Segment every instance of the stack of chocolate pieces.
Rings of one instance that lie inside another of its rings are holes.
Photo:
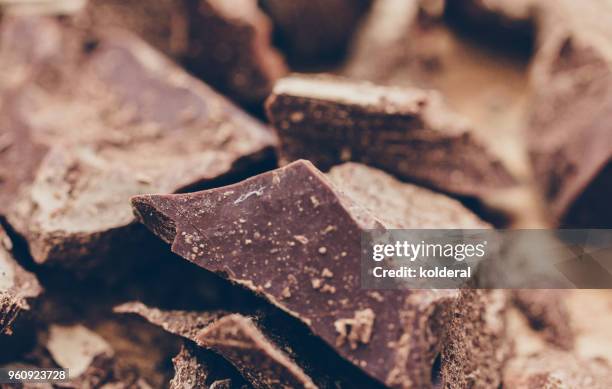
[[[60,387],[177,388],[480,388],[611,387],[610,322],[609,292],[472,289],[366,289],[361,284],[361,236],[369,230],[600,227],[611,226],[612,94],[612,34],[608,22],[612,8],[603,2],[494,1],[359,0],[285,1],[158,0],[149,4],[134,0],[9,2],[1,8],[0,37],[0,367],[66,368],[72,376]],[[597,325],[584,319],[588,304],[599,304],[603,313]]]

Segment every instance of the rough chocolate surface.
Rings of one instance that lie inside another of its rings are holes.
[[[443,104],[439,95],[430,91],[376,86],[368,83],[352,82],[345,79],[329,77],[290,76],[279,81],[267,103],[268,117],[278,132],[281,141],[280,150],[281,157],[285,163],[301,158],[309,159],[319,168],[326,169],[335,164],[347,161],[358,161],[383,169],[405,179],[414,180],[450,193],[477,197],[512,187],[516,182],[500,159],[496,157],[478,134],[474,133],[465,120],[451,113]]]
[[[411,185],[398,182],[375,170],[350,164],[337,168],[341,172],[331,173],[331,177],[343,177],[342,168],[356,173],[346,175],[353,188],[345,191],[307,162],[298,161],[283,168],[257,176],[235,185],[186,195],[136,196],[132,201],[139,219],[160,237],[170,243],[174,252],[203,267],[250,289],[300,320],[344,357],[376,379],[394,387],[422,386],[431,384],[431,371],[437,354],[444,349],[443,337],[451,327],[447,323],[455,310],[465,310],[467,317],[478,304],[460,304],[462,293],[454,290],[438,291],[427,290],[406,292],[388,291],[366,291],[359,288],[359,235],[362,229],[392,227],[399,228],[416,227],[409,220],[421,220],[428,228],[487,228],[485,224],[455,201],[424,190],[411,193]],[[397,217],[387,222],[385,218],[393,207],[390,199],[406,199],[416,203],[396,210]],[[462,363],[475,363],[493,350],[484,347],[480,352],[467,351]],[[380,180],[387,183],[386,190],[368,191],[367,187]],[[373,211],[363,207],[351,192],[373,199],[366,203]],[[495,370],[480,369],[473,379],[495,374]],[[486,322],[478,322],[474,329],[474,336],[487,326]],[[430,210],[426,200],[438,205]],[[304,271],[296,273],[296,263]],[[426,217],[430,213],[437,213],[438,217]]]
[[[313,389],[318,387],[289,356],[262,333],[251,318],[238,314],[226,314],[222,312],[208,313],[176,311],[163,312],[157,309],[151,309],[139,303],[128,303],[116,308],[116,312],[131,312],[141,315],[154,324],[159,325],[167,331],[182,336],[195,342],[199,345],[214,350],[232,363],[255,388],[265,388],[280,387]]]
[[[30,309],[28,301],[39,296],[43,291],[35,275],[25,270],[17,263],[12,254],[13,246],[12,242],[2,227],[0,225],[0,336],[9,335],[12,333],[11,325],[22,311],[26,311]]]
[[[120,238],[134,220],[127,201],[131,195],[147,192],[173,192],[206,182],[244,167],[244,163],[260,160],[274,143],[274,135],[260,123],[245,114],[203,84],[183,72],[137,38],[125,32],[113,31],[80,30],[69,23],[43,18],[3,19],[4,50],[9,50],[8,60],[34,58],[23,71],[11,80],[3,115],[7,123],[1,137],[8,144],[0,154],[3,169],[15,169],[16,173],[0,183],[0,197],[15,201],[3,201],[2,211],[16,230],[27,238],[33,258],[40,263],[56,260],[84,265],[86,256],[90,262],[105,255],[113,247],[120,247]],[[23,34],[25,38],[18,42],[8,40],[13,36]],[[44,44],[38,41],[43,35],[47,38]]]

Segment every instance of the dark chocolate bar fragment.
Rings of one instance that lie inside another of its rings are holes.
[[[13,246],[12,241],[0,225],[0,337],[12,334],[12,326],[20,312],[30,310],[29,301],[37,297],[42,293],[42,289],[35,275],[25,270],[17,263],[12,254]]]
[[[540,17],[540,47],[534,60],[532,78],[534,93],[533,110],[530,120],[528,139],[536,180],[546,200],[550,205],[553,221],[566,226],[579,227],[603,228],[612,226],[612,211],[608,202],[612,195],[612,131],[609,123],[612,117],[612,77],[611,34],[608,21],[612,11],[603,4],[587,4],[583,7],[572,6],[562,1],[559,6],[561,11]],[[563,30],[557,27],[561,24],[567,26]]]
[[[291,357],[264,335],[251,318],[238,314],[229,314],[221,312],[210,313],[206,312],[162,311],[146,307],[140,303],[127,303],[116,308],[115,312],[139,314],[152,323],[161,326],[165,330],[193,341],[199,345],[213,350],[232,363],[255,388],[271,388],[280,387],[312,389],[317,387]]]
[[[497,309],[494,304],[485,304],[486,296],[474,296],[472,304],[461,304],[466,292],[455,290],[374,291],[361,289],[359,281],[360,233],[367,228],[488,228],[486,224],[454,200],[398,181],[377,170],[356,164],[348,164],[335,168],[327,177],[307,161],[298,161],[287,166],[226,187],[183,195],[146,195],[133,197],[132,202],[139,219],[166,242],[171,243],[174,252],[202,267],[249,289],[304,323],[339,354],[374,378],[392,387],[402,388],[429,386],[432,382],[432,370],[448,371],[447,361],[460,364],[453,368],[453,380],[471,365],[479,368],[470,372],[473,380],[497,376],[502,362],[495,353],[493,343],[484,343],[478,350],[466,343],[464,358],[451,358],[453,350],[445,350],[445,336],[461,327],[459,323],[450,325],[452,317],[471,317],[474,309],[488,311]],[[497,333],[497,327],[487,320],[474,320],[473,337],[487,332]],[[436,359],[441,360],[441,366],[434,367]]]
[[[369,7],[371,0],[296,0],[292,1],[274,0],[262,0],[262,7],[270,16],[275,26],[278,38],[278,43],[292,62],[299,66],[305,66],[341,60],[350,39],[362,16]]]
[[[279,80],[267,102],[268,117],[278,132],[280,139],[280,155],[284,163],[301,158],[310,159],[318,168],[325,169],[344,161],[358,161],[383,169],[401,178],[416,181],[449,193],[479,197],[511,187],[517,183],[502,162],[470,127],[466,122],[445,108],[439,95],[431,91],[385,87],[328,76],[302,76],[296,75]]]
[[[138,0],[93,0],[79,17],[85,23],[101,28],[118,27],[132,31],[163,52],[179,62],[183,63],[196,75],[231,98],[244,104],[260,103],[271,91],[274,81],[287,71],[282,57],[271,45],[271,24],[269,19],[258,7],[256,0],[242,0],[229,2],[220,0],[195,1],[191,0],[165,0],[148,4]]]
[[[511,359],[504,371],[504,380],[503,387],[511,389],[526,388],[549,388],[553,389],[572,388],[586,388],[603,389],[612,387],[612,366],[599,359],[583,359],[571,353],[551,349],[538,353]]]
[[[194,344],[186,341],[182,346],[180,352],[172,359],[174,367],[175,374],[170,383],[170,389],[194,389],[198,388],[205,389],[248,389],[249,387],[239,375],[222,359],[209,351],[199,348]]]
[[[108,256],[113,249],[139,240],[133,225],[134,219],[128,201],[130,196],[140,193],[179,191],[234,174],[245,174],[247,166],[269,157],[276,138],[270,130],[170,62],[136,37],[124,31],[81,29],[65,19],[61,23],[51,18],[5,18],[2,23],[3,49],[11,52],[6,58],[31,59],[30,63],[17,61],[27,76],[13,80],[7,90],[3,111],[5,148],[0,154],[1,174],[12,178],[0,181],[0,195],[4,200],[1,211],[16,230],[25,237],[36,263],[61,262],[65,265],[86,266]],[[16,36],[24,37],[17,42],[9,39]]]

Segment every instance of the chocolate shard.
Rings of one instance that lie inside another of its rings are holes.
[[[275,0],[262,0],[262,7],[270,16],[274,23],[279,36],[279,44],[288,55],[291,61],[298,65],[307,66],[341,59],[353,32],[364,13],[369,7],[371,0],[295,0],[291,1]]]
[[[11,239],[9,238],[4,229],[0,226],[0,336],[12,334],[12,325],[20,313],[30,309],[29,301],[37,297],[42,293],[42,289],[35,275],[25,270],[17,263],[12,254],[13,246]]]
[[[517,290],[512,293],[512,299],[513,303],[526,317],[531,327],[538,333],[548,342],[562,349],[573,349],[575,337],[571,324],[570,316],[566,305],[563,299],[568,292],[561,290],[546,290]]]
[[[186,0],[164,0],[151,5],[135,0],[124,1],[116,0],[97,0],[89,2],[85,12],[78,17],[84,22],[100,28],[113,26],[131,30],[142,37],[158,49],[185,65],[195,74],[231,98],[244,104],[259,104],[269,93],[275,80],[287,71],[282,56],[271,46],[271,23],[267,16],[258,8],[256,0],[244,0],[229,2],[217,0],[192,1]]]
[[[215,321],[228,314],[222,311],[199,312],[176,310],[165,311],[155,308],[151,308],[140,302],[130,302],[117,306],[113,310],[117,313],[129,313],[136,314],[144,318],[151,323],[156,325],[173,334],[195,341],[199,333],[205,328]]]
[[[199,345],[213,350],[232,363],[255,388],[266,388],[283,387],[313,389],[317,387],[291,357],[264,335],[251,318],[238,314],[174,311],[163,312],[157,309],[148,308],[141,303],[128,303],[115,308],[116,312],[125,313],[129,312],[139,314],[152,323],[160,326],[170,332],[186,338],[195,342]]]
[[[474,304],[459,304],[465,293],[456,290],[370,291],[361,289],[359,284],[360,232],[373,228],[488,228],[486,224],[454,200],[398,181],[377,170],[356,164],[347,164],[333,169],[328,178],[309,162],[298,161],[287,166],[226,187],[183,195],[146,195],[133,197],[132,202],[139,219],[164,240],[171,243],[174,252],[210,271],[214,272],[263,296],[275,306],[299,319],[340,355],[379,381],[397,388],[429,386],[432,382],[432,368],[438,354],[452,355],[452,350],[445,351],[444,337],[461,323],[449,324],[459,310],[465,313],[460,317],[470,317],[473,309],[488,309],[480,296],[474,297]],[[448,369],[447,360],[479,367],[472,380],[498,375],[499,368],[489,369],[491,361],[498,361],[489,342],[478,351],[466,344],[465,359],[441,358],[442,370]],[[487,331],[496,332],[496,327],[482,321],[474,321],[473,337]],[[457,375],[465,371],[464,367],[456,367]]]
[[[310,160],[318,167],[324,169],[344,161],[358,161],[378,167],[402,178],[417,181],[449,193],[479,197],[514,186],[516,181],[500,160],[462,118],[456,116],[444,107],[439,95],[431,91],[385,87],[328,76],[305,76],[295,75],[279,80],[267,102],[268,116],[280,136],[280,154],[284,163],[303,157]]]
[[[504,388],[514,389],[523,388],[551,388],[555,389],[568,388],[585,388],[604,389],[612,386],[612,367],[607,363],[599,359],[590,360],[581,358],[572,353],[551,349],[539,353],[510,360],[504,371]]]
[[[1,199],[11,199],[3,202],[1,211],[16,230],[26,238],[35,261],[39,263],[53,262],[84,267],[109,256],[113,249],[139,239],[126,233],[134,230],[133,217],[127,199],[134,194],[149,192],[175,192],[234,174],[244,174],[247,165],[267,158],[275,141],[273,133],[262,124],[241,111],[209,88],[168,61],[136,37],[121,31],[80,30],[66,21],[60,23],[51,18],[7,18],[2,24],[4,39],[17,35],[28,38],[12,45],[21,47],[24,59],[31,50],[38,54],[33,64],[22,63],[28,76],[8,92],[3,117],[7,121],[1,138],[10,143],[0,154],[0,164],[3,176],[14,168],[18,176],[0,182]],[[51,36],[44,45],[38,40]]]
[[[178,355],[172,359],[175,371],[174,377],[170,383],[170,389],[194,389],[198,388],[205,389],[248,389],[249,387],[233,368],[226,363],[223,359],[208,351],[200,348],[194,344],[186,341],[182,346]]]
[[[531,76],[534,92],[528,139],[536,180],[551,208],[553,221],[564,226],[602,228],[611,226],[612,214],[607,204],[612,193],[612,133],[607,124],[612,116],[612,92],[611,37],[608,21],[612,11],[606,5],[594,3],[583,8],[569,2],[560,2],[560,6],[548,15],[543,12],[539,22],[541,32],[539,37],[540,47],[535,57]],[[558,28],[560,19],[568,27],[562,30]]]
[[[255,388],[271,388],[280,387],[314,389],[319,388],[307,374],[283,351],[271,342],[256,326],[252,319],[238,314],[232,314],[221,318],[200,332],[196,340],[198,344],[213,349],[235,365]],[[257,369],[253,364],[257,361]]]

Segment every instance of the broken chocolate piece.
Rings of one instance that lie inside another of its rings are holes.
[[[509,188],[517,183],[502,163],[470,128],[465,121],[452,114],[443,106],[440,96],[433,92],[414,89],[404,89],[377,86],[367,83],[352,82],[341,78],[314,76],[290,76],[279,81],[267,103],[268,117],[278,131],[281,140],[280,151],[284,163],[301,158],[310,159],[318,168],[325,169],[344,161],[359,161],[388,171],[402,178],[416,181],[453,194],[479,197]]]
[[[127,200],[131,195],[147,192],[173,192],[196,186],[232,173],[244,172],[246,164],[267,158],[275,139],[271,131],[168,61],[134,36],[120,31],[80,31],[66,22],[61,24],[50,18],[2,20],[3,33],[12,36],[16,31],[43,30],[45,34],[26,35],[29,39],[21,45],[37,45],[42,37],[51,37],[37,63],[26,66],[30,79],[11,92],[4,108],[7,138],[13,142],[8,150],[0,154],[1,167],[11,170],[14,165],[19,175],[15,180],[0,181],[1,196],[12,200],[2,204],[9,222],[27,240],[34,260],[39,263],[59,261],[65,265],[88,266],[103,258],[108,258],[113,249],[139,241],[138,235],[145,232],[132,226],[134,219]]]
[[[231,366],[221,358],[206,350],[199,348],[191,342],[184,342],[178,355],[172,359],[175,371],[175,375],[170,384],[170,389],[248,389],[248,385],[243,381],[242,377],[238,376]]]
[[[39,296],[43,291],[35,275],[23,269],[12,256],[13,245],[11,240],[0,225],[0,337],[4,335],[12,333],[12,325],[20,313],[30,309],[28,301]]]
[[[163,52],[185,65],[196,75],[231,98],[244,104],[259,104],[271,91],[274,81],[288,71],[281,56],[271,45],[271,23],[265,14],[258,8],[256,0],[244,0],[228,2],[217,0],[192,1],[188,0],[165,0],[151,4],[145,4],[137,0],[124,1],[118,0],[95,0],[90,2],[86,11],[78,17],[85,23],[100,28],[118,27],[132,31]]]
[[[299,161],[287,166],[226,187],[184,195],[146,195],[133,197],[132,202],[139,219],[164,240],[171,243],[174,252],[210,271],[214,272],[263,296],[277,307],[299,319],[343,357],[379,381],[393,387],[420,387],[432,384],[431,372],[436,357],[446,346],[443,340],[455,310],[467,310],[463,317],[471,317],[470,311],[481,307],[477,304],[460,304],[462,292],[456,290],[370,291],[361,289],[359,284],[360,232],[374,228],[417,228],[418,220],[427,228],[488,228],[485,224],[455,201],[425,190],[413,191],[411,184],[403,184],[373,169],[350,164],[337,167],[336,171],[346,169],[356,174],[330,173],[331,181],[310,163]],[[471,379],[479,382],[480,377],[494,377],[500,369],[495,363],[493,343],[487,343],[477,352],[471,348],[460,363],[479,367]],[[474,338],[483,331],[496,332],[495,327],[484,329],[488,324],[483,321],[474,321]],[[368,190],[373,184],[382,182],[387,185]],[[384,218],[393,212],[398,216],[389,221]],[[346,178],[350,189],[342,191]],[[363,207],[359,201],[370,197]],[[361,193],[362,197],[352,196],[350,192]],[[429,210],[430,199],[435,206]],[[436,217],[426,217],[431,211]],[[343,178],[335,182],[334,176]]]
[[[570,22],[567,30],[559,32],[557,19],[542,22],[541,46],[534,60],[532,79],[535,94],[528,138],[536,179],[546,200],[550,205],[553,221],[566,226],[577,227],[604,228],[611,226],[612,215],[609,200],[612,195],[612,133],[608,124],[612,115],[612,46],[609,42],[610,35],[604,35],[594,32],[599,18],[590,17],[595,26],[579,26],[573,29]]]
[[[595,359],[594,360],[582,359],[571,353],[551,349],[535,354],[511,359],[504,371],[504,388],[514,389],[523,388],[550,388],[554,389],[569,388],[586,388],[603,389],[612,387],[612,367],[604,361]]]
[[[290,60],[298,65],[307,66],[341,59],[349,40],[361,17],[370,4],[372,0],[294,0],[290,1],[278,0],[262,0],[262,7],[271,17],[277,30],[280,45],[284,51],[288,53]]]
[[[116,308],[115,312],[139,314],[152,323],[160,326],[170,332],[186,338],[215,351],[232,363],[255,388],[263,388],[282,387],[312,389],[317,387],[292,358],[277,346],[260,331],[251,318],[237,314],[175,311],[163,312],[157,309],[148,308],[141,303],[127,303]]]
[[[260,104],[270,93],[275,81],[286,73],[287,69],[281,56],[271,45],[271,23],[263,12],[257,8],[257,0],[244,0],[228,2],[221,0],[189,1],[188,11],[191,17],[190,36],[190,47],[185,60],[187,67],[204,80],[236,100],[244,104]]]

